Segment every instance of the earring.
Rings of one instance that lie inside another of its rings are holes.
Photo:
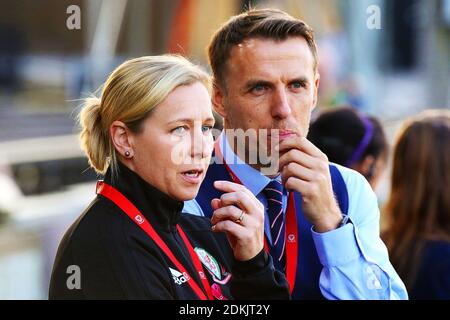
[[[125,151],[125,157],[129,158],[130,157],[130,153],[127,149],[127,151]]]

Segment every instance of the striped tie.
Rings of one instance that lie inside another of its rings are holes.
[[[284,270],[285,266],[285,219],[282,207],[283,186],[279,181],[271,180],[269,184],[264,188],[263,192],[267,200],[267,214],[269,218],[270,228],[272,240],[272,245],[271,252],[275,265]]]

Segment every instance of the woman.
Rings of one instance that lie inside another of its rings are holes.
[[[406,122],[402,129],[395,145],[390,198],[387,203],[386,212],[390,221],[389,228],[384,236],[389,250],[392,263],[405,283],[411,299],[450,299],[450,194],[449,190],[450,182],[450,111],[425,111]]]
[[[205,73],[182,57],[165,55],[129,60],[114,70],[104,85],[101,99],[89,98],[80,115],[82,144],[91,165],[98,173],[105,174],[105,179],[97,184],[97,197],[66,233],[60,245],[54,264],[50,286],[50,299],[96,299],[101,298],[124,299],[200,299],[289,298],[287,283],[282,274],[274,271],[271,258],[263,248],[263,207],[248,190],[238,184],[216,181],[215,187],[225,192],[221,198],[212,200],[213,217],[211,221],[205,218],[180,214],[184,201],[195,198],[208,166],[213,145],[211,130],[214,124],[208,90],[210,86],[209,79]]]
[[[335,109],[329,110],[322,113],[317,117],[311,125],[308,136],[311,142],[312,142],[327,155],[330,161],[353,169],[361,173],[368,181],[375,190],[386,165],[388,150],[388,144],[383,130],[378,120],[372,117],[367,117],[353,109],[349,107],[341,107]]]

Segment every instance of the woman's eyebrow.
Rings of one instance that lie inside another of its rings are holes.
[[[191,118],[179,118],[181,119],[177,119],[169,121],[168,124],[179,123],[189,123],[191,124],[198,120]],[[205,122],[215,121],[216,120],[212,117],[209,117],[200,121]]]

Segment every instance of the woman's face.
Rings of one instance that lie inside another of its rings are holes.
[[[151,185],[175,199],[181,201],[193,199],[197,194],[201,183],[205,175],[210,159],[213,146],[212,128],[214,124],[214,119],[212,114],[210,97],[207,90],[203,84],[197,82],[190,85],[180,86],[173,90],[159,106],[155,108],[142,124],[142,129],[140,133],[130,135],[130,143],[133,150],[132,169]]]

